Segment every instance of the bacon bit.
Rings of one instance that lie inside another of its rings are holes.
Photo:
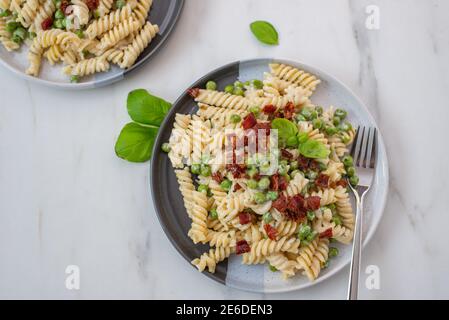
[[[292,119],[294,111],[294,104],[292,102],[288,102],[286,106],[284,108],[284,117],[289,120]]]
[[[218,183],[221,183],[223,180],[222,174],[218,171],[212,174],[212,179]]]
[[[48,18],[43,21],[42,20],[41,26],[43,30],[48,30],[52,27],[53,23],[53,19],[50,17]]]
[[[270,135],[271,123],[269,122],[259,122],[252,128],[256,130],[256,134],[257,132],[257,130],[265,130],[266,137]]]
[[[274,105],[270,104],[265,106],[264,106],[262,110],[265,114],[269,114],[267,115],[273,114],[275,113],[277,108]]]
[[[234,178],[238,178],[242,177],[245,173],[245,169],[246,169],[244,165],[234,164],[228,164],[227,166],[226,164],[226,169],[230,172],[231,172]]]
[[[246,212],[240,212],[239,215],[238,214],[240,224],[244,225],[250,223],[252,220],[252,215],[250,213]]]
[[[283,194],[281,194],[276,200],[272,202],[272,208],[278,209],[277,210],[282,213],[286,211],[287,209],[288,204],[288,200],[286,196]]]
[[[332,228],[329,228],[319,234],[319,238],[331,238],[333,235]]]
[[[99,0],[85,0],[86,4],[89,9],[89,10],[93,11],[97,9],[99,5]]]
[[[346,188],[348,185],[347,181],[343,179],[340,180],[336,182],[336,186],[340,186],[344,188]]]
[[[274,174],[276,175],[272,175],[270,181],[271,179],[270,184],[270,189],[272,189],[274,191],[278,191],[279,189],[279,174]]]
[[[67,7],[69,6],[69,2],[65,0],[61,2],[60,7],[61,10],[64,14],[65,15],[67,16],[68,14],[66,11]]]
[[[301,155],[298,158],[298,166],[301,171],[307,171],[309,167],[310,161],[309,159]]]
[[[245,117],[242,123],[242,126],[244,130],[247,130],[253,128],[257,123],[257,121],[253,113],[251,112]]]
[[[306,208],[309,210],[316,210],[320,208],[321,200],[322,199],[318,196],[311,196],[306,199]]]
[[[249,245],[246,240],[241,240],[236,243],[236,254],[238,255],[252,251]]]
[[[305,201],[303,197],[299,194],[290,197],[287,209],[290,211],[297,213],[306,211],[305,208]]]
[[[282,157],[287,159],[291,159],[293,158],[293,154],[288,151],[285,149],[281,149],[281,155]]]
[[[315,182],[316,186],[320,187],[324,189],[329,187],[329,176],[321,173],[316,179]]]
[[[233,190],[235,192],[241,189],[242,188],[240,184],[236,183]]]
[[[287,189],[288,183],[284,176],[279,176],[279,190],[281,190],[282,191]]]
[[[191,88],[187,90],[187,93],[193,98],[199,97],[198,96],[200,92],[200,89],[198,88]]]
[[[278,233],[277,229],[272,226],[269,224],[265,224],[264,226],[264,230],[266,231],[268,238],[272,240],[276,240]]]
[[[284,115],[282,111],[278,110],[273,116],[273,118],[284,118]]]

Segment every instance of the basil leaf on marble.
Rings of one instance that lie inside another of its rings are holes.
[[[268,45],[277,45],[279,44],[278,39],[278,33],[271,23],[270,23],[266,21],[255,21],[250,24],[250,28],[255,37],[261,42]]]
[[[154,126],[146,126],[133,122],[132,122],[125,125],[120,134],[115,145],[115,151],[118,157],[133,162],[144,162],[150,159],[155,139],[159,128]]]
[[[127,109],[130,116],[132,120],[139,123],[156,126],[160,126],[164,118],[171,106],[170,103],[158,97],[151,95],[147,90],[143,89],[138,89],[130,92],[127,99]]]

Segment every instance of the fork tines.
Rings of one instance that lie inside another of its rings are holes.
[[[377,148],[377,129],[374,127],[370,127],[358,126],[357,130],[352,147],[350,153],[353,158],[355,166],[365,168],[375,168],[375,163]]]

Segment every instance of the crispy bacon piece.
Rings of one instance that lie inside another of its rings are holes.
[[[274,105],[270,104],[265,106],[264,106],[262,110],[264,113],[268,115],[273,114],[275,113],[277,108]]]
[[[221,183],[223,180],[222,174],[218,171],[212,174],[212,179],[218,183]]]
[[[247,130],[253,128],[257,123],[257,121],[253,113],[251,112],[243,119],[242,126],[244,130]]]
[[[196,98],[199,94],[200,90],[199,88],[191,88],[187,90],[187,92],[192,98]]]
[[[280,194],[280,195],[276,200],[272,202],[272,207],[276,209],[281,213],[286,211],[287,209],[288,204],[288,200],[286,196],[284,194]]]
[[[272,175],[270,179],[270,189],[272,189],[274,191],[278,191],[279,189],[279,174],[274,174],[276,175]]]
[[[285,149],[281,149],[281,156],[284,158],[289,159],[293,159],[293,154],[289,152],[289,151]]]
[[[50,17],[48,17],[48,18],[43,21],[42,20],[41,26],[43,30],[48,30],[52,27],[53,23],[53,19]]]
[[[269,224],[265,224],[264,226],[264,230],[266,231],[268,238],[272,240],[276,240],[278,233],[277,229],[272,226]]]
[[[297,213],[306,211],[305,206],[305,201],[303,197],[299,194],[298,194],[291,197],[290,196],[289,200],[287,208],[290,211]]]
[[[288,102],[286,106],[284,108],[284,117],[289,120],[292,119],[294,111],[294,104],[292,102]]]
[[[238,214],[240,224],[244,225],[250,223],[252,220],[252,215],[248,212],[240,212],[239,215]]]
[[[256,130],[256,135],[258,132],[258,130],[265,130],[266,137],[270,135],[271,123],[269,122],[259,122],[252,128]]]
[[[233,189],[234,193],[235,192],[241,189],[242,188],[240,184],[236,183]]]
[[[306,209],[311,210],[316,210],[320,208],[321,202],[321,198],[318,196],[311,196],[305,199],[306,205],[305,204]]]
[[[244,176],[245,172],[245,167],[244,165],[234,164],[228,164],[227,166],[226,164],[226,169],[230,172],[231,172],[234,178],[239,178]]]
[[[320,167],[319,163],[315,160],[310,160],[309,165],[309,169],[316,171],[319,171]]]
[[[319,187],[324,189],[329,187],[329,176],[325,174],[321,173],[316,179],[315,181],[315,185]]]
[[[99,0],[85,0],[86,4],[90,11],[93,11],[97,9],[99,5]]]
[[[298,160],[298,166],[301,171],[307,171],[309,167],[310,159],[307,158],[301,155],[299,155]]]
[[[347,181],[344,179],[340,179],[340,180],[336,182],[336,186],[342,186],[340,187],[346,188],[348,185]]]
[[[279,176],[279,190],[283,191],[287,189],[288,183],[285,177],[283,176]]]
[[[67,15],[66,16],[70,13],[66,12],[67,7],[69,6],[69,2],[65,0],[61,2],[60,7],[61,11],[65,14],[63,15]]]
[[[249,245],[246,240],[241,240],[236,243],[236,254],[238,255],[252,251]]]
[[[332,228],[329,228],[319,234],[319,238],[331,238],[333,235]]]

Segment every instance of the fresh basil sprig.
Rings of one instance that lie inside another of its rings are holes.
[[[169,102],[154,96],[143,89],[137,89],[129,93],[127,101],[127,109],[130,116],[134,122],[127,123],[122,129],[115,145],[115,151],[118,157],[131,162],[144,162],[150,159],[155,139],[157,135],[160,125],[171,106]]]
[[[266,21],[255,21],[250,24],[250,28],[255,37],[261,42],[268,45],[277,45],[279,44],[278,37],[278,33],[272,24]]]

